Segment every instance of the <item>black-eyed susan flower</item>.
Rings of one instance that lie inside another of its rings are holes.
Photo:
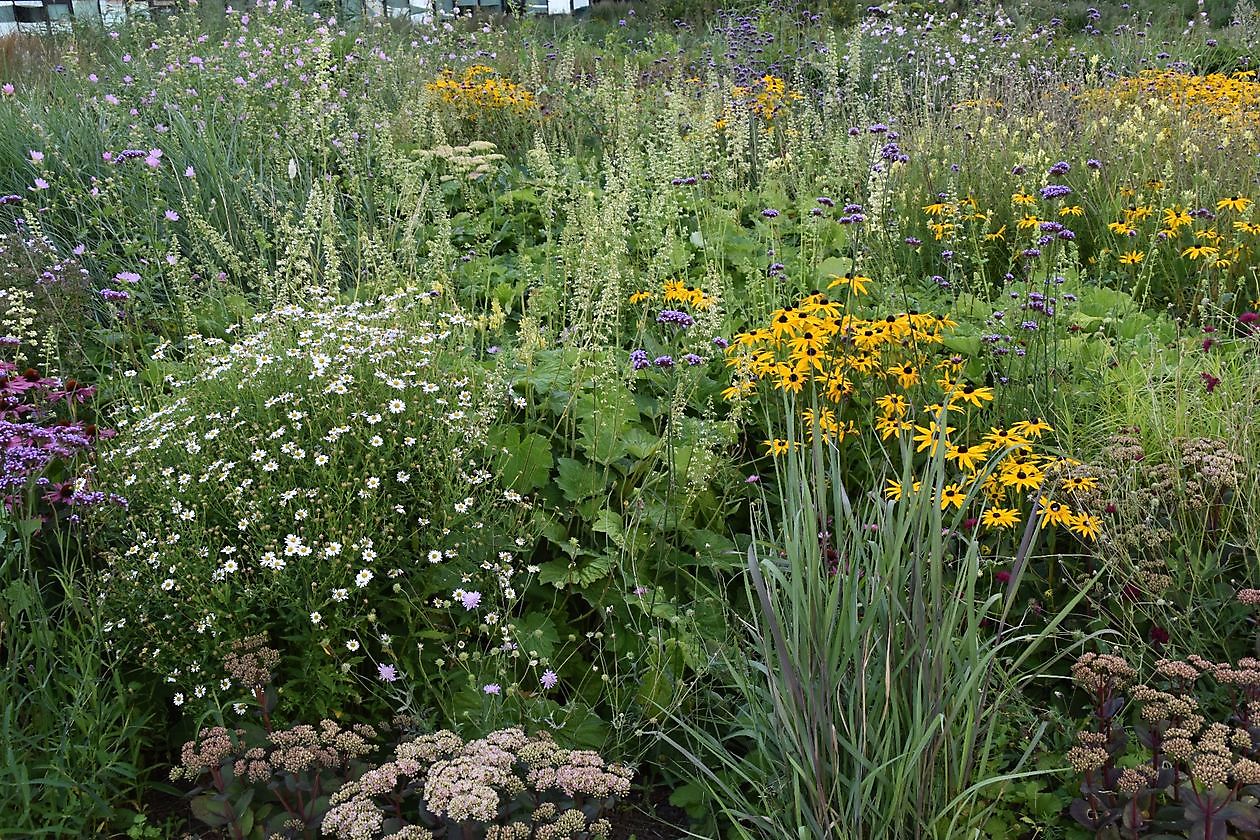
[[[1043,499],[1038,508],[1037,513],[1040,517],[1042,527],[1053,525],[1068,527],[1072,524],[1074,517],[1072,510],[1066,505],[1058,501]]]
[[[1039,418],[1031,418],[1030,420],[1020,421],[1012,425],[1012,430],[1024,437],[1032,439],[1038,438],[1044,433],[1049,432],[1053,432],[1053,427]]]
[[[951,406],[964,402],[969,403],[977,407],[982,407],[983,403],[993,401],[994,397],[993,389],[986,386],[977,386],[971,383],[965,383],[960,386],[955,386],[950,393],[949,399]]]
[[[1021,491],[1037,489],[1044,480],[1044,472],[1034,464],[1011,465],[1001,471],[1000,480],[1003,486]]]
[[[981,516],[981,524],[988,528],[1012,528],[1022,521],[1018,509],[998,507],[993,507],[985,510]]]
[[[1026,446],[1029,442],[1028,438],[1016,431],[992,427],[989,433],[984,436],[984,440],[997,449],[1008,447],[1019,447]]]
[[[868,285],[872,282],[871,278],[860,274],[855,274],[850,272],[845,274],[844,276],[832,275],[832,279],[827,288],[844,287],[850,289],[854,294],[861,295],[866,294]]]
[[[767,447],[767,453],[775,457],[788,453],[791,449],[791,441],[776,438],[763,441],[763,445]]]
[[[1080,477],[1070,477],[1064,480],[1061,484],[1062,489],[1069,492],[1086,492],[1094,489],[1098,483],[1097,479],[1091,476],[1082,476]]]
[[[898,501],[902,498],[904,491],[902,483],[896,480],[888,479],[884,492],[885,497],[894,501]],[[918,492],[921,488],[921,481],[912,481],[912,492]]]
[[[1250,198],[1240,195],[1236,195],[1231,197],[1221,199],[1216,204],[1216,211],[1222,211],[1227,209],[1237,212],[1245,211],[1253,202]]]
[[[653,298],[653,293],[646,291],[639,291],[630,295],[629,300],[630,305],[637,304],[646,302],[650,302]]]
[[[1074,533],[1083,538],[1093,541],[1097,539],[1102,527],[1101,519],[1092,514],[1083,512],[1072,517],[1068,527]]]
[[[908,411],[909,403],[905,396],[900,394],[887,394],[876,398],[875,403],[885,417],[901,417]]]
[[[941,491],[939,503],[942,511],[946,510],[951,506],[956,509],[960,509],[966,500],[966,494],[962,489],[959,484],[953,483],[944,486]]]
[[[1145,252],[1135,250],[1131,250],[1120,255],[1118,258],[1119,263],[1125,265],[1135,265],[1141,263],[1145,256]]]
[[[987,445],[983,444],[968,445],[964,444],[947,444],[946,459],[955,463],[962,469],[969,473],[974,472],[983,464],[988,455],[989,449]]]
[[[949,434],[955,431],[955,427],[946,427],[943,432],[937,421],[933,420],[926,427],[915,425],[914,428],[916,433],[913,439],[916,444],[916,452],[929,451],[929,456],[935,456],[943,439]]]
[[[908,389],[918,384],[921,380],[918,370],[912,363],[907,362],[895,365],[888,368],[887,373],[896,379],[900,387]]]
[[[1194,245],[1186,248],[1181,252],[1181,256],[1186,257],[1192,260],[1197,260],[1204,257],[1214,257],[1220,252],[1217,247],[1209,245]]]

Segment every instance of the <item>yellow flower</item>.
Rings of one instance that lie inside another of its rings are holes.
[[[986,509],[981,516],[981,523],[988,528],[1012,528],[1020,522],[1020,515],[1018,509],[995,507]]]
[[[1036,490],[1044,480],[1044,473],[1036,466],[1032,464],[1023,464],[1004,469],[1001,474],[1000,481],[1004,487],[1013,488],[1017,490]]]
[[[1069,525],[1069,529],[1080,536],[1091,541],[1096,540],[1102,526],[1101,520],[1097,516],[1086,513],[1082,513],[1073,517]]]
[[[1006,229],[1006,225],[1002,225],[998,230],[991,233],[984,234],[984,239],[988,241],[993,241],[997,240],[1006,241],[1004,236]]]
[[[1086,215],[1083,207],[1079,205],[1073,205],[1071,206],[1063,207],[1059,212],[1060,216],[1075,216],[1080,217]]]
[[[734,384],[721,392],[721,396],[727,400],[734,400],[752,394],[756,389],[756,383],[752,380]]]
[[[929,456],[935,456],[941,441],[946,435],[955,431],[954,427],[946,427],[943,434],[939,425],[936,421],[930,421],[927,427],[915,425],[915,431],[914,442],[918,445],[915,452],[922,452],[929,449]]]
[[[1139,263],[1144,259],[1145,253],[1140,251],[1132,250],[1118,256],[1118,260],[1121,264],[1128,265],[1135,265]]]
[[[949,401],[951,405],[964,402],[970,403],[977,407],[982,407],[983,402],[991,401],[995,398],[991,387],[977,387],[969,382],[959,387],[955,387],[950,393]]]
[[[1036,229],[1040,224],[1041,220],[1034,215],[1026,215],[1017,221],[1017,229],[1022,230]]]
[[[874,425],[882,440],[887,440],[892,437],[913,428],[913,424],[909,421],[888,417],[877,418]]]
[[[1013,430],[1006,430],[998,428],[991,428],[990,432],[985,435],[985,441],[995,448],[1004,448],[1010,446],[1022,447],[1028,444],[1028,439],[1019,433]]]
[[[1012,204],[1019,206],[1035,204],[1037,200],[1035,196],[1021,192],[1012,193],[1011,200]]]
[[[1057,501],[1043,499],[1037,512],[1040,516],[1042,528],[1048,525],[1056,525],[1068,527],[1073,523],[1074,515],[1069,507]]]
[[[806,383],[807,379],[799,370],[785,366],[781,366],[776,379],[776,386],[779,390],[786,391],[793,393],[799,393]]]
[[[887,486],[884,491],[886,498],[895,501],[899,501],[903,495],[903,487],[900,481],[891,479],[887,479]],[[914,481],[912,484],[912,492],[918,492],[922,486],[920,481]]]
[[[846,286],[850,288],[854,294],[865,294],[867,290],[866,286],[872,282],[870,278],[862,275],[856,275],[848,273],[842,277],[837,275],[832,275],[833,279],[827,288],[833,288],[839,286]]]
[[[651,301],[653,297],[652,292],[642,291],[631,294],[629,298],[629,303],[633,305],[634,304]]]
[[[963,444],[955,445],[947,443],[946,459],[957,462],[958,466],[967,472],[975,472],[988,456],[989,448],[986,444],[978,444],[970,446]]]
[[[1213,257],[1220,251],[1216,247],[1208,245],[1192,246],[1188,247],[1181,252],[1181,256],[1188,257],[1192,260],[1196,260],[1202,257]]]
[[[768,454],[775,456],[783,455],[790,451],[791,447],[791,441],[780,439],[770,439],[763,442],[767,449]]]
[[[876,398],[875,402],[882,412],[885,417],[900,417],[904,415],[908,409],[909,404],[906,398],[900,394],[887,394]]]
[[[1114,233],[1121,235],[1130,235],[1136,232],[1136,228],[1132,226],[1129,222],[1125,221],[1126,222],[1112,222],[1108,224],[1108,228]]]
[[[1047,423],[1037,418],[1033,418],[1030,420],[1018,422],[1012,425],[1012,431],[1024,436],[1034,439],[1040,437],[1043,432],[1052,432],[1053,428]]]
[[[1251,199],[1243,196],[1236,195],[1232,197],[1219,200],[1216,204],[1216,209],[1220,211],[1228,209],[1238,212],[1244,211],[1253,203]]]
[[[930,216],[939,216],[948,211],[953,211],[952,205],[946,202],[936,202],[923,207],[924,212]]]
[[[957,509],[961,508],[966,499],[966,495],[962,490],[958,484],[948,484],[942,488],[940,500],[940,507],[942,511],[946,510],[951,505]]]
[[[1063,481],[1061,486],[1063,490],[1070,492],[1087,491],[1094,489],[1097,485],[1097,479],[1088,475],[1083,477],[1071,477]]]
[[[918,384],[921,380],[917,368],[910,362],[905,363],[893,366],[887,369],[888,374],[896,377],[901,388],[909,388]]]

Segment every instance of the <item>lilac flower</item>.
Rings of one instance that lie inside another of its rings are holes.
[[[23,199],[18,195],[5,195],[0,197],[0,206],[5,206],[5,205],[21,203]]]
[[[829,208],[833,208],[835,206],[835,202],[830,198],[824,196],[816,197],[816,202],[820,204]]]
[[[921,245],[923,241],[915,237],[911,236],[905,238],[905,244],[914,247]]]
[[[399,677],[398,671],[394,665],[382,664],[378,664],[378,678],[382,681],[391,683],[396,681]]]
[[[641,349],[637,349],[630,352],[630,360],[632,368],[637,371],[648,367],[650,364],[646,351]]]
[[[745,484],[755,484],[760,482],[760,476],[757,474],[753,474],[748,476],[745,480]]]
[[[540,681],[543,688],[548,690],[554,688],[558,683],[558,676],[553,670],[549,669],[542,674]]]
[[[1037,322],[1033,320],[1026,320],[1020,323],[1020,328],[1027,331],[1034,331],[1038,330],[1039,326]]]

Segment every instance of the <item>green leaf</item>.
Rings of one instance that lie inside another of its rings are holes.
[[[609,388],[590,395],[583,395],[574,405],[574,412],[579,424],[579,442],[588,458],[598,463],[606,464],[627,454],[628,450],[624,439],[629,429],[639,422],[640,415],[632,393],[627,388]]]
[[[842,277],[847,273],[852,271],[853,263],[851,259],[835,256],[824,259],[818,268],[818,276],[819,280],[829,280],[835,277]]]
[[[522,437],[518,428],[510,427],[501,434],[501,440],[494,441],[499,453],[499,471],[503,481],[510,487],[518,492],[524,493],[544,486],[548,483],[553,462],[549,441],[539,433],[529,433]]]
[[[561,589],[572,585],[587,586],[609,575],[614,565],[613,559],[605,554],[583,560],[564,561],[560,560],[543,563],[539,575],[539,582],[549,583]]]
[[[531,612],[515,622],[515,635],[520,648],[532,657],[549,658],[553,655],[559,642],[559,633],[554,622],[548,614],[541,612]]]
[[[214,827],[224,826],[228,824],[226,803],[211,795],[203,795],[191,800],[190,806],[195,818],[209,826]]]
[[[564,493],[567,500],[576,503],[595,495],[608,487],[603,470],[571,458],[561,458],[556,461],[558,476],[554,482]]]

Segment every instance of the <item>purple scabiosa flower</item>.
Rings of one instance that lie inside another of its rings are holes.
[[[558,676],[552,669],[548,669],[540,676],[540,683],[544,689],[551,690],[558,684]]]
[[[167,221],[174,222],[180,221],[181,218],[178,212],[170,209],[167,209],[164,213],[164,217]]]
[[[1029,248],[1021,251],[1021,255],[1026,258],[1034,258],[1040,256],[1041,252],[1038,248]]]
[[[677,310],[666,309],[660,311],[656,318],[657,323],[666,324],[674,324],[683,328],[691,327],[694,323],[692,316],[685,312]]]
[[[378,679],[384,682],[392,683],[399,679],[399,673],[394,665],[384,664],[378,664]]]
[[[11,83],[4,83],[0,88],[0,94],[6,96],[10,96],[14,94],[15,90],[15,86]]]
[[[501,695],[502,690],[500,684],[496,683],[491,683],[483,686],[482,691],[487,695],[492,695],[496,696]]]
[[[1064,185],[1050,184],[1040,190],[1040,194],[1042,198],[1048,200],[1070,195],[1073,190],[1069,187]]]
[[[1052,166],[1048,171],[1048,175],[1055,176],[1065,174],[1070,171],[1071,167],[1069,163],[1065,161],[1059,161]]]
[[[132,272],[119,272],[115,274],[114,279],[118,281],[133,284],[140,282],[141,277],[138,273]]]
[[[921,240],[916,237],[911,236],[905,238],[904,243],[912,247],[916,247],[922,244],[922,240]]]
[[[761,211],[761,215],[766,218],[777,218],[780,214],[778,210],[771,208],[766,208]]]
[[[162,150],[154,148],[155,149],[150,149],[145,158],[145,163],[151,168],[158,168],[161,164],[161,160],[163,156]]]
[[[28,153],[31,162],[37,164],[43,161],[45,157],[43,151],[29,150]]]
[[[1101,170],[1103,163],[1097,159],[1091,158],[1086,161],[1086,165],[1088,169],[1095,170]]]
[[[111,302],[123,302],[129,300],[130,296],[128,292],[120,290],[108,289],[102,289],[98,291],[102,299]]]
[[[690,366],[697,366],[703,364],[704,360],[701,356],[693,353],[689,353],[682,356],[682,360]]]
[[[720,349],[724,350],[728,348],[730,344],[728,340],[722,337],[714,337],[712,340],[712,344]]]
[[[816,198],[816,202],[820,204],[829,208],[835,207],[835,203],[833,199],[825,196],[821,196]]]
[[[632,368],[637,371],[646,368],[650,365],[648,355],[645,350],[637,349],[630,352],[630,360]]]
[[[1065,241],[1072,241],[1076,238],[1076,234],[1071,229],[1064,229],[1058,233],[1058,238]]]
[[[477,591],[467,592],[459,589],[454,595],[460,602],[466,611],[473,611],[479,606],[482,599],[481,593]]]
[[[672,357],[668,355],[662,355],[657,357],[653,361],[653,365],[660,368],[669,368],[674,366],[674,361]]]
[[[50,185],[44,178],[35,178],[34,181],[33,191],[40,191],[49,189]]]
[[[884,133],[888,131],[888,126],[882,123],[878,123],[871,125],[868,129],[870,133],[875,134]]]
[[[1027,331],[1034,331],[1038,330],[1039,326],[1037,322],[1033,320],[1026,320],[1021,322],[1020,328]]]

